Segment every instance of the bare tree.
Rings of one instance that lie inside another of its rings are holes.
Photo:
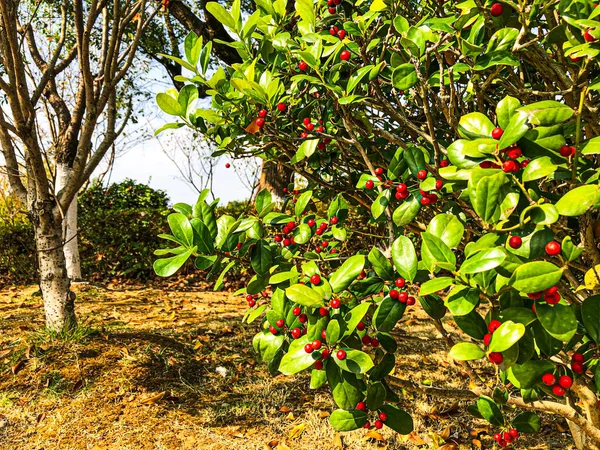
[[[120,94],[135,58],[143,31],[156,13],[144,0],[63,0],[59,2],[39,1],[34,5],[18,0],[0,0],[0,90],[9,107],[0,109],[0,142],[11,188],[26,207],[34,229],[40,276],[40,286],[44,300],[47,328],[58,331],[75,326],[74,295],[71,290],[63,247],[73,241],[76,227],[72,227],[68,217],[76,216],[74,201],[78,192],[123,131],[132,111],[131,104],[124,103]],[[44,34],[38,28],[57,26],[56,39],[41,44],[38,38]],[[45,107],[51,109],[55,120],[48,124],[44,114]],[[76,74],[65,84],[64,73]],[[51,177],[52,169],[56,167],[56,187]],[[43,20],[36,20],[41,10],[47,13]],[[49,136],[42,133],[46,126],[50,131]],[[52,148],[45,148],[48,141]],[[63,223],[67,232],[63,235]]]

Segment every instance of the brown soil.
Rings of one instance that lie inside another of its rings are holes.
[[[470,449],[495,447],[490,435],[498,431],[465,413],[466,404],[401,393],[401,406],[413,415],[416,430],[411,436],[400,436],[385,428],[379,434],[362,430],[338,435],[328,424],[327,417],[334,407],[326,388],[310,391],[308,374],[271,378],[251,348],[251,339],[257,328],[256,324],[242,324],[245,301],[229,294],[167,291],[151,288],[108,290],[80,284],[77,307],[81,326],[75,335],[65,339],[51,336],[43,331],[43,309],[36,288],[0,290],[0,449],[96,449],[191,449],[280,450],[349,449]],[[402,320],[397,329],[404,337],[399,341],[397,376],[440,387],[466,387],[468,380],[447,356],[444,342],[419,308],[414,308]],[[543,415],[543,431],[536,436],[524,436],[512,447],[520,449],[569,449],[571,440],[563,419]],[[483,365],[477,370],[490,372],[490,365]],[[218,374],[218,367],[225,368],[226,373]]]

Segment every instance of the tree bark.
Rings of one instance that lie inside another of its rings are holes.
[[[68,330],[76,326],[76,321],[74,307],[74,294],[70,289],[70,281],[67,275],[65,256],[63,250],[63,232],[62,221],[55,218],[51,211],[51,204],[45,207],[37,208],[30,215],[34,225],[36,248],[39,266],[40,288],[44,302],[47,329],[58,332]]]
[[[66,211],[63,220],[63,235],[64,245],[63,250],[66,262],[67,275],[71,281],[78,281],[82,280],[80,258],[78,248],[77,228],[78,200],[77,194]],[[62,163],[58,163],[56,173],[56,185],[55,189],[57,193],[68,183],[72,171],[67,164]]]

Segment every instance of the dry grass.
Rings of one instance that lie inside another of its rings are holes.
[[[104,290],[80,285],[77,308],[82,325],[75,336],[58,338],[43,332],[43,310],[35,288],[0,292],[0,449],[120,449],[216,449],[265,450],[273,448],[298,450],[331,449],[410,449],[417,448],[464,449],[493,448],[486,424],[467,415],[464,406],[433,398],[404,396],[401,403],[414,417],[416,431],[410,438],[397,435],[384,428],[380,441],[365,436],[364,429],[337,437],[325,418],[334,407],[325,387],[311,392],[307,375],[269,378],[264,364],[255,359],[250,342],[257,325],[241,324],[245,301],[226,294],[179,292],[167,292],[155,289]],[[403,318],[398,332],[411,334],[400,341],[397,372],[399,376],[439,386],[463,386],[468,382],[446,355],[443,342],[420,309],[416,308]],[[570,441],[564,421],[545,415],[543,432],[537,436],[521,438],[513,449],[567,449]],[[297,425],[304,426],[301,436],[293,439],[290,434]],[[215,371],[219,366],[228,370],[225,378]]]

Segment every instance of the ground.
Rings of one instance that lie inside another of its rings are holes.
[[[270,377],[250,346],[258,325],[242,323],[245,300],[227,293],[189,292],[148,288],[105,289],[88,285],[77,285],[77,306],[81,327],[68,339],[53,337],[43,331],[43,309],[37,288],[14,288],[0,292],[0,449],[98,449],[204,449],[266,450],[363,449],[462,449],[493,448],[493,428],[465,413],[467,404],[401,393],[401,406],[415,417],[415,433],[402,437],[384,428],[380,434],[363,430],[338,435],[328,424],[327,417],[334,407],[326,388],[310,391],[308,375]],[[437,387],[464,387],[469,381],[446,355],[445,343],[417,305],[403,317],[397,329],[399,340],[397,376]],[[543,416],[543,431],[535,436],[522,436],[513,449],[571,449],[566,422],[558,417]],[[490,365],[481,365],[480,371],[491,371]]]

